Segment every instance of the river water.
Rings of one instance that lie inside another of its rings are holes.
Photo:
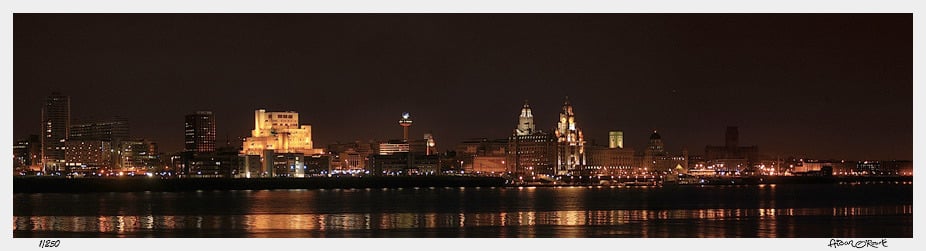
[[[484,187],[480,188],[436,187],[372,189],[268,190],[108,193],[60,193],[14,194],[13,237],[65,238],[70,237],[165,237],[171,238],[246,237],[479,237],[617,237],[645,238],[656,237],[690,238],[699,237],[723,238],[742,237],[778,238],[784,237],[847,238],[911,238],[913,234],[913,182],[882,184],[844,184],[650,187]]]

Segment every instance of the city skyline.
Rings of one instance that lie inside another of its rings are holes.
[[[822,158],[865,159],[912,159],[912,57],[910,15],[664,15],[473,15],[466,19],[456,15],[96,15],[55,14],[32,19],[30,15],[17,15],[15,35],[14,141],[39,132],[41,103],[54,90],[70,97],[72,121],[127,117],[134,137],[155,139],[166,153],[183,149],[183,115],[205,110],[215,113],[217,146],[224,146],[226,135],[237,146],[236,138],[248,135],[253,110],[296,111],[304,117],[298,122],[314,126],[313,140],[321,147],[339,141],[401,139],[402,131],[396,120],[402,112],[410,112],[415,122],[408,137],[415,138],[430,131],[443,151],[468,138],[504,138],[510,136],[525,98],[530,101],[537,130],[552,131],[563,97],[568,95],[575,108],[575,116],[588,141],[606,145],[609,130],[622,129],[627,146],[641,151],[652,129],[658,129],[669,151],[678,152],[683,147],[696,154],[709,145],[722,145],[725,126],[739,126],[742,144],[760,146],[763,152]],[[194,33],[221,22],[231,22],[264,38],[220,27],[207,36]],[[339,38],[287,33],[304,25]],[[642,31],[639,27],[621,25],[620,20],[655,26],[663,30]],[[541,30],[542,25],[525,25],[529,21],[546,22],[552,29]],[[811,20],[805,28],[784,25]],[[607,24],[617,25],[618,35],[607,30]],[[132,31],[124,23],[139,25],[144,29]],[[367,32],[344,32],[345,25]],[[511,35],[502,28],[525,28]],[[173,25],[166,28],[153,25],[163,20]],[[84,29],[80,34],[55,29]],[[497,29],[489,20],[507,25]],[[228,53],[241,48],[239,57]],[[698,29],[701,33],[686,31],[684,27]],[[656,49],[633,51],[651,45]],[[277,27],[268,31],[257,31],[263,27]],[[54,55],[69,56],[50,61]],[[314,48],[300,42],[315,42]]]

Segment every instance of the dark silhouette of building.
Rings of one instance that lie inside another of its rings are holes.
[[[42,136],[41,140],[42,150],[42,159],[44,172],[57,172],[64,171],[65,153],[65,141],[69,138],[70,120],[70,101],[69,97],[53,91],[52,95],[47,97],[42,112]]]
[[[755,163],[759,161],[758,146],[739,146],[738,128],[734,126],[728,126],[726,130],[726,144],[723,146],[706,146],[704,158],[708,165],[713,167],[714,170],[723,171],[741,171],[749,169]]]

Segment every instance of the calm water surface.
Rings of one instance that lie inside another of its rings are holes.
[[[425,187],[414,189],[362,189],[160,192],[66,194],[14,194],[13,237],[311,237],[686,237],[792,237],[913,238],[912,183],[896,184],[855,184],[728,186],[704,187],[619,187],[465,188]]]

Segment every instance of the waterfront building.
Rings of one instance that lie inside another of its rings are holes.
[[[709,166],[718,171],[725,172],[740,172],[745,171],[759,161],[758,146],[739,146],[738,128],[734,126],[728,126],[726,130],[725,146],[706,146],[704,158]]]
[[[70,98],[54,91],[51,95],[46,98],[42,111],[42,120],[41,155],[43,171],[48,173],[65,171],[65,141],[68,139],[70,126]]]
[[[200,153],[216,152],[216,130],[215,119],[211,111],[197,111],[196,113],[185,115],[184,133],[185,137],[184,151]]]
[[[156,170],[159,165],[160,160],[159,159],[158,147],[156,143],[148,140],[140,139],[135,139],[133,140],[123,140],[120,145],[117,151],[119,158],[116,165],[121,171],[128,172],[135,172],[142,171],[146,172]]]
[[[503,174],[507,172],[507,168],[506,164],[507,156],[475,156],[473,159],[472,171],[479,174],[498,175]]]
[[[268,112],[263,109],[255,110],[255,126],[251,136],[246,138],[243,143],[241,154],[246,155],[259,155],[263,160],[264,165],[263,170],[270,170],[272,175],[276,174],[275,170],[271,170],[274,165],[275,154],[283,154],[287,153],[300,154],[303,156],[309,156],[323,153],[323,149],[319,149],[313,148],[311,125],[300,125],[299,114],[293,111],[277,112]],[[291,158],[295,158],[294,154]]]
[[[83,174],[92,173],[98,173],[112,170],[112,159],[113,149],[110,141],[100,140],[69,140],[65,142],[65,160],[64,165],[65,169],[60,171],[66,171],[70,173],[79,173]]]
[[[396,176],[397,175],[434,175],[440,173],[440,155],[437,154],[431,155],[420,154],[407,152],[399,152],[388,155],[375,155],[371,156],[372,167],[374,175]]]
[[[654,130],[650,137],[646,148],[643,153],[638,159],[636,172],[641,173],[685,173],[688,169],[688,153],[687,149],[683,149],[682,153],[678,155],[671,154],[670,152],[666,151],[664,143],[662,138],[658,131]]]
[[[555,132],[554,132],[557,139],[557,148],[556,175],[576,174],[581,175],[584,171],[586,162],[585,155],[585,140],[582,132],[578,125],[573,108],[569,101],[568,97],[566,97],[560,113]]]
[[[364,155],[352,148],[347,149],[336,153],[331,153],[328,172],[333,175],[346,175],[357,176],[367,174],[369,173],[365,166],[367,166],[366,161],[368,155]]]
[[[41,138],[37,135],[29,135],[27,138],[16,141],[13,147],[13,163],[14,171],[41,171],[41,154],[42,150],[41,143]]]
[[[590,146],[586,148],[587,168],[592,175],[618,175],[632,173],[632,169],[634,160],[634,150],[629,148],[612,148],[609,141],[609,147],[599,146]]]
[[[391,141],[384,142],[379,144],[378,153],[380,155],[390,155],[396,153],[405,153],[410,152],[410,146],[408,142],[404,140],[389,140]]]
[[[463,171],[472,173],[477,171],[474,168],[475,158],[480,157],[507,157],[508,139],[500,139],[490,140],[486,138],[476,138],[466,140],[458,144],[455,148],[455,153],[454,160]]]

